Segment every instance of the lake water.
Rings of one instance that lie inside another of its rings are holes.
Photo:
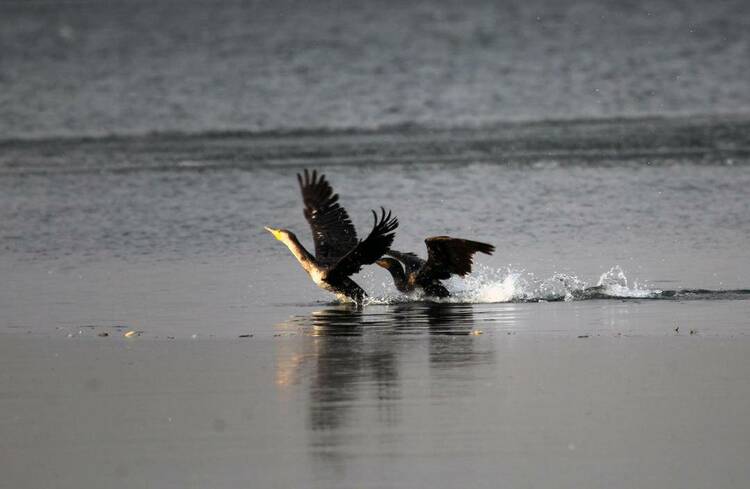
[[[0,465],[0,488],[254,487],[373,488],[397,487],[746,488],[750,480],[750,245],[750,10],[746,1],[696,2],[420,2],[406,6],[389,2],[127,2],[3,2],[0,6]],[[262,228],[287,227],[312,248],[295,174],[305,168],[325,172],[362,237],[370,230],[370,210],[384,205],[400,218],[394,248],[425,255],[424,237],[444,234],[490,242],[498,248],[492,256],[478,255],[472,275],[447,282],[454,297],[437,303],[398,295],[385,271],[369,266],[354,278],[370,295],[364,308],[335,303],[331,295],[315,287],[284,246]]]
[[[284,0],[280,1],[188,0],[102,2],[87,0],[61,2],[8,0],[0,3],[0,109],[0,134],[3,138],[147,133],[151,131],[198,132],[236,130],[263,131],[314,128],[378,128],[406,124],[434,127],[477,126],[498,121],[681,114],[747,113],[750,108],[750,37],[750,7],[745,0],[687,1],[587,1],[513,0],[500,3],[484,0],[375,1],[365,2]]]

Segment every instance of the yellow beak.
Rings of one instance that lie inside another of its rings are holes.
[[[264,229],[271,233],[277,240],[281,240],[281,234],[280,230],[268,227],[264,227]]]

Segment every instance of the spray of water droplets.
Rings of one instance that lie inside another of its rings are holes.
[[[559,273],[540,279],[533,274],[511,268],[495,269],[479,265],[472,274],[465,278],[453,278],[445,282],[451,293],[451,297],[440,299],[426,297],[420,292],[404,295],[396,291],[392,283],[382,283],[376,294],[368,299],[367,304],[389,304],[405,302],[431,301],[450,303],[493,303],[516,302],[568,301],[603,298],[655,298],[663,291],[640,284],[636,281],[629,283],[625,273],[620,266],[616,265],[601,275],[596,285],[592,286],[574,275]]]

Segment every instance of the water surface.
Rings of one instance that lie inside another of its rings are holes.
[[[750,318],[750,52],[747,1],[711,2],[421,2],[406,6],[389,2],[127,2],[1,2],[0,9],[0,483],[9,488],[399,487],[744,488],[749,486]],[[496,254],[479,256],[472,276],[448,282],[453,298],[437,303],[399,295],[384,272],[371,266],[354,278],[371,294],[365,308],[342,305],[313,285],[286,249],[262,229],[267,225],[292,229],[311,247],[295,175],[305,167],[326,172],[362,237],[370,230],[370,209],[386,206],[401,220],[394,248],[425,254],[424,237],[445,234],[494,243]]]
[[[750,8],[745,0],[696,1],[534,1],[434,0],[406,4],[392,1],[344,2],[193,0],[151,2],[142,0],[54,2],[10,0],[0,4],[0,109],[0,138],[126,134],[171,131],[198,133],[227,130],[259,131],[307,128],[379,128],[403,124],[435,127],[478,126],[498,121],[657,115],[748,113],[750,104],[750,33]]]

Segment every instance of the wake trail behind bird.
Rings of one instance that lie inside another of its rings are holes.
[[[615,266],[601,275],[595,285],[590,285],[574,275],[558,273],[547,278],[539,279],[528,273],[507,269],[494,269],[480,265],[473,274],[463,280],[453,279],[446,282],[451,293],[450,297],[439,299],[416,293],[405,295],[388,293],[370,298],[366,303],[371,304],[388,304],[425,301],[445,303],[470,304],[603,300],[750,300],[750,289],[739,289],[719,290],[696,288],[662,290],[634,281],[630,284],[625,273],[620,266]]]

